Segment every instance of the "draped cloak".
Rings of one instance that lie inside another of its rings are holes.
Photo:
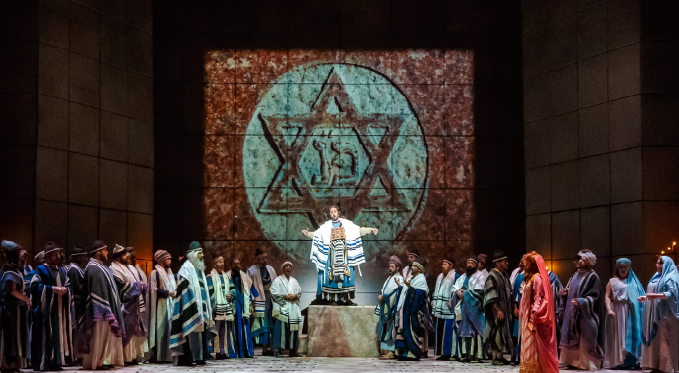
[[[521,302],[519,312],[521,336],[521,360],[520,373],[559,373],[558,355],[555,325],[555,312],[553,306],[553,295],[549,281],[549,276],[544,261],[541,256],[537,255],[534,260],[540,272],[524,280],[524,292]]]
[[[459,336],[464,338],[482,336],[484,331],[485,323],[485,316],[483,313],[483,296],[486,276],[483,271],[477,271],[468,277],[466,273],[459,277],[455,286],[455,291],[462,289],[465,290],[462,300],[458,302],[461,318],[459,330]]]
[[[553,272],[548,270],[548,273],[551,287],[554,301],[554,309],[556,313],[561,308],[561,304],[560,303],[562,298],[559,294],[563,287],[557,275]],[[561,331],[561,320],[557,317],[555,321],[556,328],[557,342],[560,341]]]
[[[423,354],[424,341],[427,325],[431,323],[427,299],[429,291],[424,274],[419,274],[411,279],[410,286],[405,286],[399,287],[399,292],[405,292],[406,294],[400,311],[402,316],[398,326],[395,348],[399,356],[420,359]]]
[[[148,333],[143,323],[141,310],[142,304],[140,297],[142,294],[142,284],[139,280],[134,267],[113,262],[110,267],[113,274],[117,281],[124,284],[120,289],[120,297],[122,301],[124,311],[123,315],[125,334],[123,341],[123,346],[127,346],[134,337],[147,337]],[[135,356],[130,358],[137,358]]]
[[[31,293],[37,303],[31,305],[32,321],[33,319],[31,346],[33,368],[43,370],[50,369],[57,366],[67,365],[73,362],[74,354],[71,318],[71,296],[69,280],[63,267],[53,269],[45,265],[41,265],[36,268],[35,273],[31,281]],[[53,287],[63,287],[67,288],[66,294],[60,295],[53,291]]]
[[[602,285],[598,275],[591,269],[582,272],[577,271],[569,281],[567,287],[569,289],[566,299],[561,298],[565,310],[559,347],[573,351],[585,348],[584,352],[596,360],[604,360],[604,354],[603,350],[605,333],[605,316],[603,299],[604,295]],[[577,307],[572,304],[572,300],[577,300]],[[582,342],[586,346],[581,346]]]
[[[399,290],[403,283],[403,278],[398,272],[388,278],[383,285],[381,292],[383,302],[378,304],[375,309],[374,314],[378,316],[378,320],[376,329],[377,343],[378,350],[394,350],[394,314],[392,311],[398,299]],[[397,278],[401,285],[396,284]]]
[[[150,315],[149,330],[149,349],[157,362],[172,362],[170,346],[170,330],[174,300],[169,294],[170,291],[175,291],[177,287],[175,277],[170,269],[166,270],[160,265],[156,265],[149,278],[149,299],[148,306]]]
[[[6,365],[10,366],[28,357],[29,332],[27,319],[28,309],[26,303],[22,300],[20,300],[6,290],[13,288],[20,292],[25,292],[25,283],[22,273],[13,265],[7,264],[3,266],[0,281],[0,317],[2,337],[2,345],[3,349],[2,354]]]
[[[74,263],[68,268],[67,275],[69,279],[72,301],[71,305],[72,311],[72,324],[75,325],[80,322],[85,312],[85,297],[83,293],[84,281],[84,269]],[[74,341],[77,342],[78,337],[74,335]]]
[[[268,344],[270,335],[272,331],[272,302],[271,298],[270,287],[277,276],[274,268],[269,265],[263,268],[259,265],[253,265],[248,269],[247,273],[252,281],[254,287],[257,291],[258,295],[253,301],[254,309],[254,314],[252,326],[252,337],[256,339],[257,343]]]
[[[335,301],[353,299],[355,295],[355,275],[353,267],[366,263],[361,236],[363,232],[359,226],[348,220],[340,218],[340,222],[345,234],[344,247],[344,254],[342,254],[340,248],[334,247],[331,238],[331,233],[333,229],[333,224],[331,220],[327,221],[314,232],[310,258],[317,268],[319,279],[318,295],[326,299]],[[338,276],[338,269],[343,269],[344,273]]]
[[[441,319],[454,319],[455,317],[453,301],[451,301],[453,293],[453,287],[458,276],[454,270],[450,270],[447,275],[440,274],[437,279],[433,296],[433,305],[432,312],[435,317]]]
[[[91,258],[84,271],[85,279],[82,293],[86,294],[85,305],[84,322],[80,322],[78,325],[79,342],[78,351],[83,354],[89,354],[91,351],[91,342],[93,342],[93,330],[97,322],[108,322],[112,334],[117,337],[123,337],[125,333],[124,327],[122,305],[119,294],[119,288],[125,285],[117,282],[110,269],[93,258]]]
[[[655,293],[664,293],[667,299],[656,299],[652,300],[655,304],[649,321],[644,323],[643,332],[643,343],[648,347],[657,334],[659,322],[666,318],[670,318],[679,319],[679,274],[672,259],[666,256],[662,256],[663,263],[662,274],[655,273],[648,284],[658,281],[655,287]]]
[[[252,300],[258,296],[250,278],[245,272],[241,271],[238,277],[232,277],[232,271],[228,271],[225,276],[229,281],[229,291],[232,296],[231,300],[231,304],[233,311],[233,321],[227,323],[229,338],[228,345],[230,358],[241,358],[254,355],[250,325],[251,308]]]
[[[184,344],[189,341],[190,333],[204,333],[203,339],[211,340],[216,334],[214,330],[214,322],[212,318],[212,308],[210,303],[208,294],[207,281],[203,272],[197,270],[190,260],[185,260],[177,275],[177,296],[174,301],[172,316],[171,329],[170,347],[173,352],[173,359],[185,353]],[[203,358],[198,360],[207,360],[207,351],[203,351]]]
[[[513,313],[510,284],[510,279],[504,271],[500,271],[496,268],[493,268],[486,277],[484,295],[485,326],[484,331],[484,338],[488,351],[497,352],[501,352],[505,354],[511,354],[513,348],[513,344],[510,327],[512,324]],[[494,313],[496,304],[504,314],[503,320],[499,320]]]

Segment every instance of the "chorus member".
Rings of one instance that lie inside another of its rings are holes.
[[[0,354],[1,359],[0,366],[3,372],[18,371],[25,366],[27,355],[29,339],[29,332],[27,319],[28,309],[31,305],[31,299],[26,295],[24,278],[20,264],[25,252],[21,246],[11,241],[3,240],[1,245],[5,255],[6,262],[2,267],[0,275],[0,325],[1,336],[0,343],[2,350]]]
[[[149,277],[149,301],[148,306],[150,314],[149,333],[149,349],[151,353],[150,361],[154,362],[172,362],[172,356],[170,348],[170,334],[173,306],[177,286],[175,276],[170,268],[172,260],[171,254],[164,250],[157,250],[154,257],[156,264]]]
[[[397,282],[403,283],[403,278],[400,273],[402,265],[401,260],[396,256],[391,256],[389,261],[388,270],[389,277],[385,281],[377,300],[378,303],[375,309],[375,313],[378,317],[376,332],[378,349],[380,352],[380,359],[392,359],[395,357],[394,352],[395,348],[394,335],[394,308],[398,299],[399,289],[400,287]]]
[[[561,293],[564,310],[560,344],[561,351],[560,356],[560,362],[571,368],[586,370],[596,370],[601,369],[604,356],[603,348],[604,344],[605,313],[604,308],[604,290],[598,276],[592,268],[596,262],[596,256],[589,250],[581,250],[575,263],[577,270]]]
[[[301,318],[300,301],[302,290],[298,282],[292,275],[293,266],[291,262],[287,261],[282,264],[281,268],[283,274],[275,278],[270,289],[273,303],[272,315],[274,319],[272,338],[272,347],[280,357],[284,350],[288,350],[288,357],[302,357],[297,352],[299,344],[299,331],[301,327]]]
[[[509,264],[507,255],[502,250],[497,250],[494,254],[493,262],[494,266],[489,272],[486,278],[484,293],[484,303],[485,319],[484,340],[486,344],[486,349],[492,356],[493,365],[505,365],[509,363],[504,357],[505,354],[511,354],[513,349],[513,344],[511,336],[512,303],[511,294],[511,286],[509,276],[507,272]]]
[[[460,318],[459,335],[462,341],[462,344],[460,353],[462,361],[479,363],[484,356],[483,336],[485,324],[485,318],[483,312],[483,302],[486,276],[484,272],[478,270],[479,262],[478,257],[470,257],[467,261],[467,269],[465,273],[457,279],[454,290],[457,304],[455,312],[460,314]]]
[[[412,266],[412,276],[411,280],[404,280],[404,286],[400,290],[399,305],[396,311],[396,335],[395,350],[399,360],[419,360],[424,356],[425,346],[426,325],[430,323],[429,308],[427,304],[427,299],[429,291],[424,273],[424,268],[419,262],[414,262]]]
[[[432,307],[433,315],[436,319],[435,325],[435,335],[436,339],[435,352],[437,356],[437,360],[450,360],[456,348],[456,335],[457,330],[456,326],[453,299],[453,288],[456,280],[459,276],[454,269],[454,259],[449,255],[442,260],[442,273],[438,276],[433,294]]]
[[[255,253],[255,259],[256,263],[249,268],[247,272],[258,294],[254,301],[254,315],[252,318],[252,336],[255,344],[261,344],[263,348],[262,355],[269,356],[274,353],[270,348],[270,343],[272,328],[272,303],[270,289],[273,280],[277,277],[275,269],[268,264],[268,255],[258,248]]]

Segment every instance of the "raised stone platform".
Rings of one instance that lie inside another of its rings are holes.
[[[376,327],[377,317],[374,313],[374,306],[312,306],[308,307],[308,347],[307,356],[312,357],[375,357],[379,355],[376,346]]]

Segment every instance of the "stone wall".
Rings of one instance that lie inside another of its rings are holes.
[[[41,250],[47,241],[54,241],[68,250],[76,243],[88,247],[94,239],[101,238],[111,247],[115,244],[135,246],[141,267],[151,264],[153,245],[153,218],[154,170],[153,121],[152,10],[150,1],[42,0],[38,1],[3,1],[0,5],[0,44],[3,51],[0,61],[0,110],[3,123],[0,127],[0,166],[2,177],[0,188],[0,237],[21,243],[32,255]]]
[[[623,256],[630,258],[639,277],[646,282],[654,272],[655,256],[679,239],[679,152],[679,127],[676,122],[677,110],[677,72],[671,66],[677,62],[676,17],[663,10],[670,2],[610,1],[563,1],[554,6],[531,0],[522,2],[526,193],[526,227],[527,251],[535,250],[542,254],[563,282],[575,270],[572,260],[580,249],[591,249],[599,258],[596,269],[605,281],[610,277],[616,259]]]

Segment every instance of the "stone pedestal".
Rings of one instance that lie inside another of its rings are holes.
[[[308,306],[308,356],[313,357],[378,357],[378,353],[375,340],[377,317],[374,313],[374,306]]]

